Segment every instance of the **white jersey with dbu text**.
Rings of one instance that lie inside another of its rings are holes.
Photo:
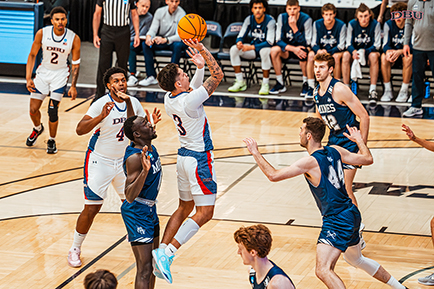
[[[65,33],[60,36],[55,35],[53,26],[48,26],[43,28],[42,33],[42,47],[43,55],[42,59],[41,66],[49,70],[53,70],[64,69],[68,67],[68,57],[72,48],[73,43],[75,36],[74,32],[70,30],[65,28]]]
[[[171,92],[166,93],[164,101],[166,113],[173,121],[178,131],[181,147],[192,151],[201,152],[208,151],[213,149],[211,131],[205,111],[202,104],[209,97],[205,87],[201,86],[199,88],[189,92],[184,92],[172,97]]]
[[[129,140],[125,135],[123,129],[123,125],[127,117],[127,107],[125,102],[117,102],[113,100],[110,94],[106,94],[91,105],[86,114],[91,117],[94,118],[101,114],[102,109],[107,102],[114,102],[115,105],[110,112],[108,116],[101,121],[94,129],[93,134],[89,141],[88,149],[106,158],[113,159],[123,158],[126,146],[129,144]],[[134,110],[134,114],[140,116],[145,117],[145,112],[139,101],[135,98],[130,96],[131,101]]]

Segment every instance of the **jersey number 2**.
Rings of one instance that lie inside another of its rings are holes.
[[[54,52],[52,52],[52,57],[50,62],[53,64],[58,64],[58,60],[56,59],[60,56],[56,53]]]
[[[178,132],[179,132],[181,136],[185,136],[187,133],[185,129],[182,125],[182,121],[180,117],[174,114],[173,115],[173,119],[177,122]]]

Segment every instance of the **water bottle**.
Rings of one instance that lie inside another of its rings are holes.
[[[425,82],[425,99],[431,98],[430,97],[430,81],[429,83],[428,78]]]

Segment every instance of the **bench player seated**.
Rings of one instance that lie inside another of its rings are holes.
[[[402,66],[402,74],[403,80],[400,91],[396,99],[397,102],[406,102],[409,94],[408,91],[412,73],[412,55],[408,56],[404,56],[403,52],[405,19],[402,17],[395,20],[390,19],[384,24],[383,53],[381,56],[381,68],[384,86],[384,93],[380,101],[391,101],[393,98],[393,93],[391,83],[391,70],[392,66]],[[399,11],[403,11],[407,10],[407,4],[403,2],[397,2],[390,9],[391,13]]]
[[[321,8],[322,16],[323,18],[314,22],[313,27],[311,44],[312,48],[308,55],[307,70],[309,89],[307,93],[308,98],[313,98],[313,90],[315,86],[314,71],[314,56],[317,54],[328,53],[332,55],[335,60],[335,66],[333,72],[334,79],[341,79],[341,63],[343,52],[345,48],[346,32],[346,24],[341,20],[336,18],[336,8],[332,3],[327,3]]]
[[[378,97],[376,90],[376,85],[379,73],[379,63],[380,55],[379,51],[381,47],[381,30],[380,23],[374,19],[374,14],[371,9],[362,2],[356,10],[356,19],[351,20],[348,24],[346,44],[347,48],[343,55],[342,63],[343,83],[350,87],[350,73],[352,62],[355,60],[361,60],[360,55],[365,58],[366,62],[369,66],[370,76],[369,101],[370,105],[376,105]],[[351,86],[353,93],[357,95],[357,83],[353,82]]]

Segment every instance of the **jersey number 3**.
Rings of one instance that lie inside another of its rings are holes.
[[[174,114],[173,113],[173,118],[177,124],[176,124],[178,128],[178,131],[181,136],[185,136],[187,133],[185,129],[182,125],[182,121],[180,117]]]

